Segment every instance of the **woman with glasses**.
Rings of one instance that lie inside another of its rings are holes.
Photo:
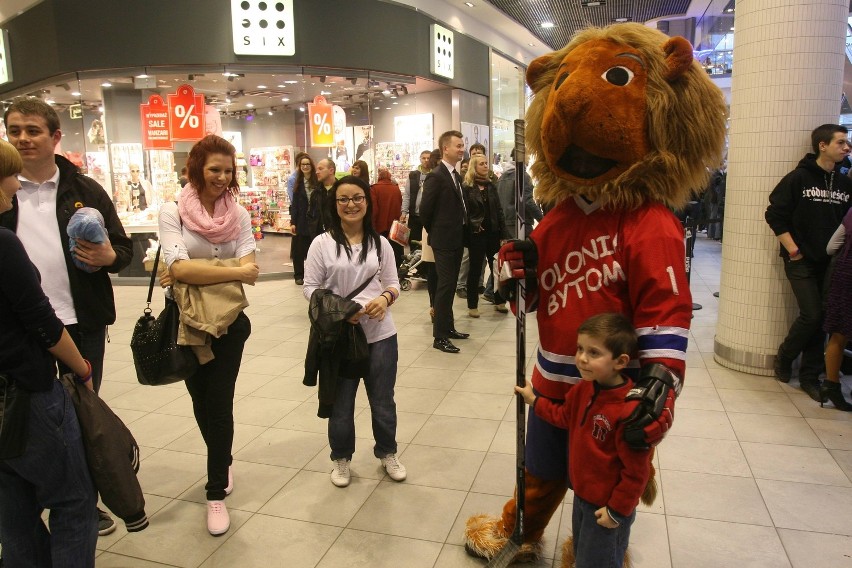
[[[292,235],[291,248],[291,253],[294,269],[294,278],[297,285],[302,285],[304,280],[305,260],[312,241],[319,231],[322,225],[320,208],[321,192],[314,190],[320,187],[316,174],[316,169],[313,161],[308,155],[303,153],[298,160],[298,174],[296,178],[293,196],[290,206],[290,230]]]
[[[406,470],[397,457],[396,427],[397,419],[394,391],[397,371],[398,351],[397,333],[389,308],[399,296],[399,283],[392,250],[387,240],[374,230],[371,219],[372,209],[369,186],[359,178],[351,175],[338,180],[331,189],[328,202],[330,228],[311,243],[305,267],[304,297],[309,300],[315,289],[324,288],[343,298],[362,288],[352,299],[363,308],[348,321],[353,325],[360,325],[369,346],[369,367],[363,377],[371,412],[375,455],[391,479],[402,482],[406,477]],[[355,449],[355,429],[354,420],[355,400],[360,378],[340,378],[328,427],[329,441],[334,468],[330,474],[333,485],[344,487],[350,483],[350,465]]]

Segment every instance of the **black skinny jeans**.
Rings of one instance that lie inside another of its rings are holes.
[[[483,231],[470,235],[469,247],[469,269],[466,287],[468,291],[467,298],[468,309],[474,309],[478,307],[479,296],[478,291],[483,269],[483,260],[488,260],[489,269],[493,272],[494,268],[494,258],[500,247],[500,240],[497,232]],[[503,300],[495,289],[494,304],[502,304]]]
[[[221,500],[225,498],[225,491],[228,481],[228,468],[232,462],[232,449],[234,433],[233,404],[235,385],[239,371],[244,344],[251,332],[251,325],[249,319],[244,313],[240,313],[236,320],[230,326],[226,334],[212,340],[212,348],[215,358],[211,361],[199,367],[195,374],[185,381],[192,399],[194,415],[208,450],[207,463],[208,481],[206,485],[207,500]]]
[[[778,351],[778,357],[786,364],[791,363],[802,352],[802,358],[799,373],[800,379],[816,379],[824,369],[824,354],[825,334],[822,328],[824,316],[824,308],[827,291],[829,261],[813,262],[806,258],[796,261],[785,260],[785,273],[791,285],[800,313],[792,325]]]

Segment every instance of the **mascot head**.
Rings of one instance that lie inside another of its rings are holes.
[[[564,49],[534,59],[527,70],[527,82],[535,94],[527,114],[527,146],[537,159],[530,170],[538,181],[535,193],[542,202],[553,205],[572,195],[582,195],[589,199],[600,199],[606,207],[632,209],[648,201],[660,202],[676,210],[683,206],[693,191],[705,188],[709,169],[719,165],[724,143],[727,110],[724,96],[693,57],[691,44],[681,37],[671,37],[641,24],[628,23],[581,30]]]

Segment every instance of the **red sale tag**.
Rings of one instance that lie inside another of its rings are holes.
[[[181,85],[174,94],[168,94],[168,110],[170,119],[171,137],[172,141],[197,141],[204,137],[205,133],[204,120],[205,107],[203,95],[196,95],[192,86],[188,85]]]
[[[142,131],[143,149],[147,150],[164,149],[173,149],[173,145],[170,137],[169,118],[169,110],[165,102],[161,96],[154,94],[149,97],[149,102],[140,104],[141,129]]]
[[[333,121],[333,106],[328,104],[323,96],[320,95],[315,97],[313,103],[308,103],[309,116],[311,127],[311,146],[316,147],[332,147],[334,144],[334,139],[332,123]]]

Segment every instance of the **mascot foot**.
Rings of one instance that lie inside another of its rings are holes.
[[[568,537],[563,544],[562,549],[562,559],[561,568],[575,568],[576,564],[576,561],[574,553],[573,541],[573,537]],[[621,568],[632,568],[632,563],[629,549],[628,549],[625,554],[624,560]]]
[[[474,516],[468,519],[464,534],[465,550],[469,555],[489,560],[501,550],[508,540],[508,536],[504,534],[502,527],[502,520],[498,517],[484,514]],[[538,561],[542,556],[542,546],[540,541],[532,543],[524,543],[515,557],[513,563],[529,563]]]

